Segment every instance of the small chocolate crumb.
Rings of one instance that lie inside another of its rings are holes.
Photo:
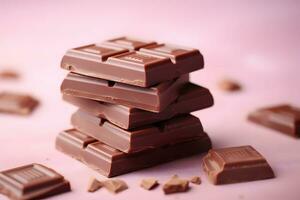
[[[177,175],[173,175],[170,180],[165,183],[163,187],[163,190],[165,194],[170,194],[175,193],[184,192],[188,191],[189,187],[189,181],[184,179],[180,179]]]
[[[17,72],[10,70],[4,70],[0,72],[0,78],[3,79],[17,79],[19,78],[19,74]]]
[[[230,92],[237,91],[241,90],[241,85],[235,81],[227,79],[225,79],[223,80],[218,83],[218,87],[222,90]]]
[[[103,182],[103,186],[110,192],[115,193],[115,194],[125,190],[129,188],[128,187],[126,183],[122,180],[118,179],[113,179],[111,180],[107,180]]]
[[[102,182],[98,181],[96,178],[92,177],[91,177],[88,184],[88,188],[87,191],[90,192],[94,192],[98,190],[103,186]]]
[[[193,176],[190,180],[190,182],[195,184],[200,185],[201,183],[201,178],[198,176]]]
[[[150,178],[146,178],[148,179],[143,179],[140,185],[141,187],[147,190],[151,190],[158,186],[159,184],[157,180],[158,179]]]

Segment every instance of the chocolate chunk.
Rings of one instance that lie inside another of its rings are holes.
[[[148,88],[143,88],[129,85],[121,83],[113,83],[106,80],[79,75],[80,74],[69,73],[63,82],[61,86],[61,90],[63,94],[90,99],[128,106],[150,111],[155,112],[159,112],[163,110],[170,104],[176,100],[180,94],[181,90],[188,81],[189,78],[188,75],[184,75],[171,81],[164,82],[152,87]]]
[[[300,137],[300,108],[294,107],[290,105],[280,105],[278,106],[277,106],[265,108],[260,109],[249,114],[248,119],[249,120],[253,122],[264,126],[275,130],[279,131],[284,134],[298,138]]]
[[[105,176],[110,177],[119,175],[144,168],[150,167],[162,163],[193,155],[208,151],[211,147],[211,142],[209,138],[205,133],[188,141],[181,142],[174,144],[169,144],[165,146],[132,153],[124,153],[82,133],[74,129],[72,129],[60,133],[56,140],[56,148],[76,159],[81,161]]]
[[[118,179],[113,179],[111,180],[107,180],[103,182],[103,186],[110,192],[115,194],[123,191],[127,189],[128,189],[127,183],[122,180]]]
[[[61,62],[61,67],[75,73],[102,79],[134,85],[142,87],[149,87],[162,82],[167,81],[199,69],[203,68],[204,64],[203,57],[199,51],[199,50],[183,47],[174,46],[165,44],[161,44],[157,45],[156,42],[147,42],[123,37],[109,40],[99,44],[92,44],[72,49],[67,51]]]
[[[88,184],[88,188],[87,191],[90,192],[94,192],[100,189],[103,185],[103,183],[97,180],[97,179],[93,177],[91,178],[90,179]]]
[[[2,70],[4,71],[0,71],[0,79],[17,79],[19,78],[19,74],[17,72],[10,70]]]
[[[163,190],[165,194],[170,194],[175,193],[184,192],[188,191],[189,187],[189,181],[184,179],[181,179],[177,176],[173,176],[170,180],[165,183],[163,187]]]
[[[224,184],[242,182],[258,180],[272,178],[274,178],[274,174],[272,169],[267,162],[263,156],[256,151],[253,147],[249,146],[243,146],[239,147],[234,147],[219,149],[213,149],[209,151],[207,155],[203,159],[203,166],[204,170],[208,175],[209,179],[215,184]]]
[[[159,184],[157,180],[158,179],[152,178],[146,178],[148,179],[143,179],[141,182],[140,186],[145,189],[147,190],[151,190],[158,186]]]
[[[213,98],[209,90],[205,88],[191,83],[187,83],[182,89],[179,96],[176,100],[160,113],[155,113],[142,110],[131,107],[124,106],[105,102],[101,102],[68,95],[64,95],[63,98],[66,101],[78,107],[82,110],[92,115],[106,119],[112,123],[122,128],[127,129],[131,129],[145,125],[152,124],[156,122],[166,120],[171,118],[180,114],[184,114],[192,112],[212,106],[214,102]]]
[[[201,178],[198,176],[193,176],[190,180],[190,182],[195,184],[200,185],[201,183]]]
[[[51,169],[39,164],[32,164],[0,172],[0,193],[4,194],[9,198],[19,200],[39,199],[44,198],[65,192],[70,191],[70,186],[69,182],[65,180],[63,176]]]
[[[225,79],[221,81],[220,81],[218,85],[221,90],[228,91],[237,91],[241,90],[241,85],[238,83],[232,80],[229,80]]]
[[[15,93],[7,92],[3,92],[1,93],[0,94],[0,112],[7,113],[17,114],[22,115],[27,115],[31,113],[35,108],[38,104],[38,101],[34,98],[28,95]]]
[[[176,143],[184,140],[188,140],[195,137],[203,135],[203,128],[201,123],[198,118],[188,114],[186,115],[181,115],[163,122],[159,122],[155,124],[149,125],[134,129],[130,130],[125,130],[109,122],[97,117],[95,117],[84,112],[79,110],[72,115],[71,122],[74,127],[78,130],[90,136],[107,144],[108,145],[126,153],[139,151],[144,150],[150,148],[154,148],[165,145],[171,143]]]

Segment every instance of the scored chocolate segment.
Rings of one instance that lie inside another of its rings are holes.
[[[208,136],[204,133],[200,136],[194,138],[190,140],[157,148],[150,149],[133,153],[124,153],[105,144],[100,141],[92,142],[85,147],[77,145],[74,141],[82,140],[83,138],[74,133],[79,131],[73,129],[60,133],[56,139],[56,148],[66,154],[77,159],[102,174],[108,177],[116,176],[133,171],[153,166],[162,163],[182,158],[207,151],[211,148],[211,142]],[[85,143],[83,141],[78,143]]]
[[[36,199],[49,196],[60,193],[65,192],[70,190],[70,186],[69,182],[65,180],[63,176],[54,171],[42,165],[36,164],[32,164],[30,165],[24,166],[0,172],[0,193],[2,193],[13,199]]]
[[[121,38],[117,38],[106,41],[103,43],[108,45],[120,47],[132,50],[137,50],[143,47],[151,45],[156,44],[156,42],[150,41],[143,41],[126,37],[119,37]]]
[[[132,152],[139,151],[150,148],[154,148],[165,145],[169,143],[174,143],[189,139],[203,134],[203,128],[201,123],[198,118],[191,115],[185,115],[176,117],[169,120],[146,126],[145,126],[130,130],[125,130],[105,120],[88,114],[80,110],[72,115],[71,122],[74,127],[75,128],[90,136],[102,141],[111,146],[122,151],[127,153]]]
[[[299,108],[288,105],[278,105],[280,106],[276,106],[267,108],[263,108],[253,112],[249,114],[248,119],[251,121],[264,126],[268,127],[272,129],[277,130],[287,135],[289,135],[298,138],[300,137],[300,110]]]
[[[210,150],[208,154],[203,158],[203,166],[204,170],[208,175],[209,179],[215,184],[223,184],[241,182],[272,178],[275,176],[271,168],[263,156],[256,151],[253,147],[249,146],[242,146],[240,147],[235,147],[219,149],[214,149]]]

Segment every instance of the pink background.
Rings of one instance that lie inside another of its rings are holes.
[[[0,170],[34,162],[41,163],[53,168],[64,175],[72,183],[73,192],[53,197],[53,199],[122,199],[126,200],[139,198],[148,199],[281,199],[297,200],[300,196],[299,184],[300,180],[300,141],[250,123],[246,121],[247,113],[262,106],[287,102],[299,106],[300,64],[300,1],[180,1],[54,1],[22,1],[0,0],[0,69],[11,68],[21,72],[22,78],[18,81],[0,81],[0,90],[8,90],[26,92],[34,95],[43,103],[29,118],[2,114],[0,118]],[[196,156],[156,167],[132,173],[119,177],[129,184],[130,189],[115,196],[104,190],[91,194],[85,191],[89,177],[97,173],[54,149],[54,141],[57,134],[62,130],[70,127],[69,119],[75,108],[61,101],[59,86],[67,72],[60,69],[59,64],[64,53],[68,48],[124,35],[172,43],[199,48],[204,55],[206,63],[205,69],[192,74],[192,81],[210,88],[215,97],[215,107],[195,113],[201,120],[215,147],[223,147],[250,144],[265,156],[275,171],[277,179],[219,186],[210,184],[201,167],[201,156]],[[165,196],[160,188],[150,192],[142,190],[138,185],[142,178],[154,176],[162,183],[175,173],[187,178],[199,174],[204,182],[199,186],[193,185],[189,193]],[[226,94],[216,88],[216,82],[225,76],[240,81],[245,89],[239,93]],[[0,199],[6,199],[1,195]]]

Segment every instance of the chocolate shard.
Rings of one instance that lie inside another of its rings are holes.
[[[169,119],[175,116],[192,112],[212,106],[214,102],[213,98],[209,90],[203,87],[196,85],[192,83],[187,83],[180,92],[180,96],[175,101],[167,107],[160,113],[155,113],[138,109],[131,107],[114,104],[77,97],[75,97],[68,95],[63,95],[63,99],[68,102],[78,107],[82,110],[92,115],[106,119],[110,122],[124,129],[131,129],[142,126]]]
[[[106,80],[88,77],[73,73],[69,73],[62,83],[61,88],[62,93],[68,95],[101,101],[133,107],[153,112],[159,112],[163,111],[166,107],[177,99],[180,94],[181,89],[187,84],[189,79],[188,75],[184,75],[171,81],[164,82],[152,87],[148,88],[143,88],[129,85],[121,83],[111,82]]]
[[[15,71],[11,70],[6,69],[8,70],[4,70],[0,71],[0,79],[17,79],[21,76]]]
[[[213,149],[209,151],[207,155],[203,159],[203,166],[204,170],[208,175],[209,179],[216,185],[220,184],[224,184],[242,182],[258,180],[272,178],[274,178],[274,174],[272,169],[267,162],[263,156],[256,151],[253,147],[249,146],[241,146],[239,147],[234,147],[219,149]]]
[[[218,84],[219,88],[222,90],[230,92],[238,91],[242,89],[241,85],[237,82],[229,79],[223,79],[225,80],[221,80]]]
[[[78,130],[119,150],[127,153],[139,151],[151,148],[155,148],[161,146],[171,143],[176,143],[184,140],[188,140],[195,137],[203,135],[203,128],[201,123],[198,118],[188,114],[175,117],[166,121],[160,122],[153,124],[130,130],[125,130],[101,118],[95,117],[79,110],[71,116],[71,121],[72,125]]]
[[[151,190],[158,186],[159,184],[157,180],[158,179],[152,178],[146,178],[148,179],[143,179],[141,182],[140,186],[145,189],[147,190]]]
[[[114,179],[110,180],[107,180],[103,182],[103,186],[110,192],[115,194],[123,191],[129,188],[128,187],[128,186],[125,181],[118,179]]]
[[[190,182],[196,184],[196,185],[200,185],[201,183],[201,178],[198,176],[193,176],[190,180]]]
[[[298,138],[300,137],[300,108],[295,107],[290,105],[279,105],[277,106],[259,109],[258,110],[253,112],[248,115],[248,120],[249,120],[257,124],[279,131],[284,134]]]
[[[204,64],[203,57],[199,51],[199,50],[189,48],[163,44],[156,45],[156,42],[147,42],[123,37],[109,40],[99,44],[92,44],[72,49],[67,51],[61,62],[61,67],[75,73],[97,78],[143,87],[149,87],[165,81],[171,80],[184,74],[203,68]]]
[[[190,140],[174,144],[170,144],[165,146],[133,153],[124,153],[90,137],[74,129],[70,129],[60,133],[56,139],[56,148],[66,154],[86,164],[100,173],[105,176],[111,177],[127,173],[133,171],[157,165],[158,164],[186,157],[208,151],[211,147],[211,142],[208,136],[204,133],[200,136],[194,138]]]
[[[19,200],[39,199],[44,198],[61,193],[71,191],[69,182],[65,180],[63,176],[51,169],[39,164],[31,164],[25,166],[19,167],[0,172],[0,193],[4,194],[9,198]]]
[[[165,194],[169,194],[183,192],[187,192],[189,189],[189,181],[184,179],[179,178],[177,175],[175,176],[174,176],[164,184],[163,189],[163,190]]]
[[[97,180],[96,178],[92,177],[91,177],[88,184],[88,188],[87,191],[90,192],[94,192],[100,189],[103,185],[103,184],[102,182]]]
[[[29,115],[36,107],[39,103],[36,99],[28,95],[24,94],[15,93],[9,92],[1,92],[0,95],[0,113],[8,113],[22,115]]]

